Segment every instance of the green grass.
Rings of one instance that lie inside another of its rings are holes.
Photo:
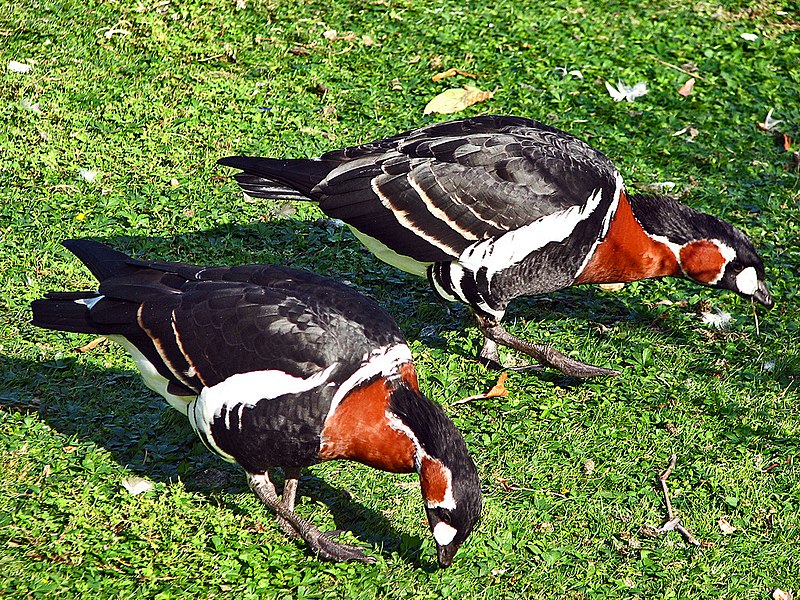
[[[798,391],[800,184],[789,153],[756,126],[773,107],[796,151],[800,140],[800,16],[796,2],[525,2],[410,2],[252,1],[241,11],[232,2],[35,1],[0,4],[0,563],[2,597],[215,598],[224,597],[471,598],[547,597],[766,598],[774,587],[800,592],[797,541],[800,530],[800,395]],[[143,386],[124,352],[111,344],[77,353],[91,338],[34,329],[28,303],[48,291],[93,287],[92,277],[58,243],[70,237],[95,237],[138,255],[203,263],[278,262],[329,274],[375,296],[397,318],[410,341],[425,392],[442,404],[463,432],[481,473],[486,504],[482,521],[449,570],[438,570],[415,479],[339,462],[314,467],[303,477],[299,512],[324,528],[341,527],[380,559],[376,566],[321,564],[283,534],[249,491],[239,470],[208,455],[183,420]],[[313,206],[245,201],[216,159],[231,153],[304,156],[434,122],[421,111],[435,93],[468,82],[497,95],[462,114],[505,113],[537,118],[579,135],[614,159],[629,182],[676,181],[687,204],[726,218],[747,232],[763,255],[777,306],[754,322],[752,308],[736,296],[675,281],[641,282],[612,295],[589,287],[516,302],[507,320],[514,332],[553,344],[591,362],[624,368],[622,376],[579,384],[553,374],[509,376],[509,397],[454,405],[455,400],[489,388],[497,377],[471,360],[480,338],[465,310],[436,303],[424,283],[375,262],[348,233],[333,228]],[[670,482],[674,509],[707,548],[689,548],[676,533],[648,539],[640,528],[663,523],[665,508],[654,478],[674,451],[679,461]],[[649,93],[633,103],[612,101],[602,82],[647,81]],[[729,331],[709,330],[696,311],[711,305],[734,314]],[[154,480],[156,490],[133,498],[120,485],[132,473]],[[676,93],[688,76],[662,62],[695,71],[698,83],[687,99]],[[452,66],[479,75],[433,83],[430,76]],[[24,76],[5,69],[11,59],[35,66]],[[557,68],[579,69],[584,78],[562,77]],[[91,184],[78,175],[82,167],[99,172]],[[699,133],[692,139],[673,133],[691,125]],[[726,536],[718,524],[723,517],[737,529]]]

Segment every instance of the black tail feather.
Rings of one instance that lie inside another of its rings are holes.
[[[48,294],[48,298],[36,300],[31,303],[33,314],[32,324],[41,328],[80,333],[89,333],[96,334],[101,333],[95,324],[90,320],[88,306],[77,301],[84,299],[91,299],[99,296],[94,292],[84,292],[82,293],[62,293]]]
[[[129,264],[130,257],[103,244],[92,240],[80,239],[62,241],[63,245],[82,261],[97,279],[101,282],[110,277],[127,273],[136,269]]]
[[[260,197],[295,199],[299,196],[313,199],[312,190],[337,166],[338,162],[329,160],[295,159],[279,159],[243,156],[231,156],[218,160],[218,164],[240,169],[244,172],[237,175],[236,180],[249,195]]]

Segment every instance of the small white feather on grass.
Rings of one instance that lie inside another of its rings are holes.
[[[621,80],[618,80],[617,87],[607,81],[605,83],[606,88],[613,99],[618,102],[624,100],[632,102],[637,98],[647,94],[648,90],[645,82],[639,82],[631,86],[628,85]]]
[[[123,478],[121,482],[122,486],[128,491],[130,495],[134,496],[154,490],[154,485],[150,480],[135,476],[130,476],[132,477]]]
[[[25,74],[29,73],[32,69],[32,65],[14,60],[10,60],[8,64],[8,70],[19,74]]]
[[[84,168],[80,168],[79,171],[79,176],[86,181],[90,183],[94,182],[98,176],[98,172],[96,170]]]
[[[701,313],[702,321],[714,328],[723,330],[728,328],[732,320],[732,314],[717,308],[713,308],[713,312],[705,312]]]

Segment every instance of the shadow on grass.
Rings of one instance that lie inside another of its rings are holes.
[[[73,358],[42,362],[0,359],[0,410],[35,414],[65,438],[65,445],[70,445],[72,440],[88,441],[107,450],[118,463],[133,473],[156,482],[169,484],[181,480],[187,490],[211,497],[231,511],[244,514],[241,505],[225,499],[228,494],[250,493],[244,473],[238,466],[227,463],[209,452],[200,441],[184,416],[173,410],[158,396],[144,386],[138,372],[115,369],[99,369],[82,364]],[[361,541],[384,553],[399,552],[402,558],[417,568],[435,569],[435,565],[422,555],[421,548],[425,541],[399,531],[381,514],[354,501],[349,492],[334,487],[308,470],[303,471],[298,492],[298,504],[303,502],[302,497],[325,504],[333,517],[336,529],[350,532]],[[280,489],[284,476],[278,468],[271,473]],[[273,518],[273,513],[264,506],[261,520],[265,522]],[[312,523],[320,519],[310,514]]]
[[[182,416],[166,409],[162,400],[144,387],[135,371],[97,370],[68,359],[49,363],[13,363],[3,370],[4,388],[13,392],[0,395],[0,404],[5,408],[37,409],[44,420],[62,434],[87,439],[111,452],[117,461],[134,472],[165,483],[181,476],[188,489],[209,495],[222,490],[239,494],[248,490],[240,470],[208,454]],[[447,344],[444,338],[426,333],[433,325],[438,332],[463,330],[474,325],[467,311],[438,302],[423,279],[411,277],[377,261],[345,230],[325,220],[307,222],[285,219],[222,227],[164,238],[122,236],[99,240],[136,257],[210,264],[276,263],[311,270],[349,284],[375,299],[396,319],[410,340],[420,339],[428,346],[444,346],[448,352],[472,359],[476,348]],[[520,299],[513,304],[509,319],[520,318],[541,328],[555,327],[567,316],[607,326],[624,320],[633,331],[658,336],[684,338],[683,333],[656,322],[657,313],[640,304],[633,308],[618,297],[586,291],[567,290],[544,298]],[[361,540],[389,551],[399,551],[408,562],[425,569],[430,561],[420,557],[420,540],[405,538],[383,516],[352,501],[347,493],[336,489],[315,476],[304,475],[299,492],[327,504],[338,528],[351,531]],[[785,439],[767,426],[727,439],[732,444],[759,447],[785,444]],[[731,403],[723,408],[703,405],[705,411],[718,411],[733,422],[741,421],[750,409]],[[581,382],[547,371],[540,377],[560,387],[573,387]],[[701,363],[693,368],[699,378],[707,375],[707,369]],[[112,406],[101,401],[105,389],[115,400]],[[627,347],[620,352],[624,362],[629,360]],[[226,502],[234,510],[241,509]]]

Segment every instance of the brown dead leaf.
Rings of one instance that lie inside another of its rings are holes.
[[[685,82],[677,93],[687,98],[691,93],[696,80],[692,77]]]
[[[485,395],[486,398],[499,397],[508,397],[508,389],[504,386],[508,376],[508,372],[503,372],[499,377],[497,382]]]
[[[451,114],[459,112],[474,104],[488,100],[494,96],[494,92],[484,91],[471,86],[464,86],[461,88],[454,88],[446,90],[435,97],[428,103],[424,109],[424,114],[438,113],[441,114]]]
[[[508,391],[505,385],[508,376],[508,372],[503,372],[499,377],[496,383],[488,392],[467,397],[452,403],[454,405],[462,404],[479,399],[486,399],[496,397],[508,397]]]
[[[467,72],[460,69],[455,68],[451,68],[446,71],[435,74],[432,78],[432,82],[437,82],[443,79],[459,75],[475,79],[476,75]]]
[[[786,134],[784,133],[782,134],[783,138],[783,147],[785,151],[790,151],[792,143],[792,142],[791,138]]]
[[[96,338],[87,344],[81,347],[76,348],[75,351],[83,353],[88,352],[92,350],[99,345],[105,342],[107,338],[103,336]]]

